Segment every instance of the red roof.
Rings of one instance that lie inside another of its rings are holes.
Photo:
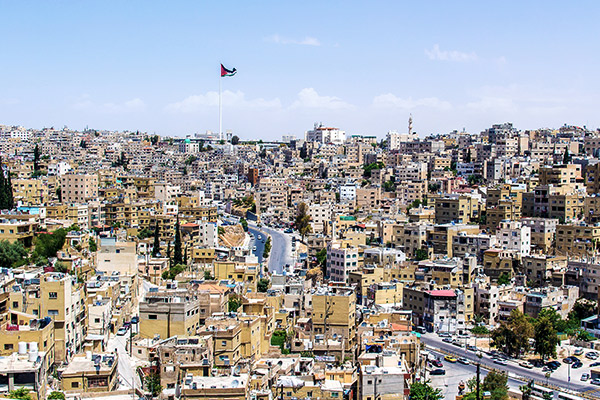
[[[455,297],[456,295],[454,291],[452,290],[431,290],[425,292],[433,296],[442,297]]]
[[[186,223],[181,225],[183,227],[198,227],[198,224],[192,223]]]

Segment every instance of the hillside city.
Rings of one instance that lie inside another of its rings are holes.
[[[413,130],[412,116],[404,129],[377,136],[349,135],[342,129],[318,123],[297,136],[287,135],[276,141],[242,140],[233,132],[207,132],[174,138],[136,131],[73,130],[0,125],[0,395],[17,399],[295,400],[578,399],[600,398],[600,320],[598,307],[600,275],[600,131],[577,126],[523,130],[510,123],[495,124],[477,134],[459,131],[422,137]]]

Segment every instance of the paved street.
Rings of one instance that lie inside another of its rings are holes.
[[[272,249],[269,257],[268,270],[272,273],[282,274],[285,264],[293,265],[294,261],[291,254],[291,236],[282,232],[282,231],[262,226],[259,231],[265,232],[271,236]],[[254,231],[258,229],[254,224],[250,225]],[[257,249],[258,251],[258,244]]]
[[[108,350],[111,351],[117,350],[118,356],[118,363],[117,368],[120,381],[120,388],[124,389],[139,388],[142,386],[139,377],[134,372],[135,365],[132,362],[126,349],[126,344],[129,339],[129,334],[123,336],[111,335],[108,342]]]
[[[525,381],[533,379],[540,382],[545,382],[569,390],[580,392],[586,392],[587,394],[600,397],[600,388],[589,383],[580,381],[581,375],[586,372],[589,373],[589,368],[590,360],[580,357],[585,366],[579,369],[571,369],[571,381],[568,380],[569,366],[561,362],[561,365],[548,379],[540,368],[527,369],[518,365],[518,361],[509,360],[506,365],[501,365],[494,363],[490,356],[484,353],[481,358],[481,362],[484,367],[491,368],[508,372],[510,376],[515,378],[520,377]],[[474,362],[479,359],[474,352],[465,350],[449,343],[442,342],[441,338],[435,334],[429,333],[421,336],[421,340],[429,347],[444,350],[450,353],[465,357]]]

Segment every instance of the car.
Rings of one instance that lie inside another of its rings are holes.
[[[443,369],[435,369],[430,372],[430,375],[445,375],[446,373],[447,372]]]
[[[433,360],[429,360],[429,363],[433,366],[437,368],[440,368],[444,366],[440,360],[435,359]]]
[[[580,368],[584,365],[583,364],[581,361],[577,361],[575,362],[570,366],[575,369]]]
[[[590,374],[586,373],[582,374],[582,375],[580,379],[581,381],[585,381],[589,380],[590,376]]]
[[[450,355],[447,355],[444,357],[444,361],[445,360],[452,363],[456,363],[457,361],[458,360],[454,357]]]
[[[453,340],[452,339],[448,337],[444,337],[442,340],[442,342],[451,343],[453,343]]]
[[[293,229],[289,228],[288,228],[284,230],[284,233],[293,233]]]
[[[123,336],[128,332],[128,328],[126,327],[122,327],[117,331],[117,335],[122,336]]]
[[[505,360],[500,358],[495,358],[494,357],[493,362],[500,365],[507,365],[507,364]]]
[[[470,363],[468,359],[464,357],[459,357],[457,361],[462,364],[465,365],[469,365]]]
[[[123,323],[123,327],[128,328],[130,327],[132,322],[131,321],[127,321]]]
[[[262,236],[260,235],[258,235],[257,238],[259,241],[262,240]]]
[[[568,358],[563,359],[563,362],[567,364],[571,364],[575,361],[570,357],[566,357]]]
[[[554,370],[553,371],[559,368],[560,367],[560,363],[557,361],[551,361],[546,364],[550,370]]]
[[[600,366],[600,362],[595,362],[593,363],[592,363],[588,366],[593,367]]]
[[[440,337],[451,337],[451,334],[448,332],[437,332],[437,335]]]
[[[467,345],[467,349],[471,351],[476,351],[478,350],[476,346],[474,345],[469,345],[471,344]]]
[[[599,354],[598,353],[594,351],[591,351],[587,353],[586,352],[585,357],[589,359],[596,360],[599,356]]]
[[[520,366],[524,368],[530,369],[533,368],[533,364],[529,363],[531,362],[525,361],[523,361],[519,363],[519,367]]]
[[[574,352],[574,355],[582,355],[584,352],[585,351],[581,348],[577,348]]]
[[[600,385],[600,378],[595,378],[591,380],[590,383],[596,385]]]

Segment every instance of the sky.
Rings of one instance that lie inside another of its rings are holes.
[[[600,84],[597,71],[600,57],[599,2],[519,1],[438,1],[416,2],[394,1],[128,1],[0,1],[0,52],[0,124],[78,129],[137,130],[177,137],[219,129],[219,83],[222,91],[223,130],[231,130],[243,140],[276,140],[287,134],[301,137],[318,122],[345,130],[349,135],[373,135],[383,138],[390,129],[406,133],[408,117],[412,113],[414,130],[421,136],[461,129],[475,134],[496,123],[513,122],[518,129],[555,128],[567,124],[599,128]],[[220,63],[238,70],[234,77],[220,78]]]

